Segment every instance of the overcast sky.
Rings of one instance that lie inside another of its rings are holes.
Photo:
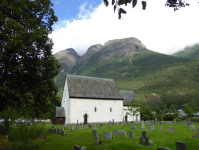
[[[53,32],[48,36],[53,39],[54,44],[53,49],[53,54],[68,48],[73,48],[80,56],[84,54],[91,45],[101,43],[102,45],[109,40],[133,37],[138,38],[148,49],[165,54],[172,54],[182,49],[188,45],[192,45],[199,42],[199,7],[198,0],[185,0],[191,5],[184,8],[182,8],[178,11],[174,12],[172,8],[165,7],[166,0],[157,0],[147,1],[147,5],[146,10],[142,10],[141,0],[139,0],[135,8],[133,9],[131,4],[128,6],[123,6],[121,7],[127,11],[127,14],[121,15],[123,19],[119,20],[117,11],[114,15],[113,7],[110,2],[109,6],[107,7],[103,4],[103,0],[51,0],[54,5],[55,14],[58,18],[58,22],[53,25]]]

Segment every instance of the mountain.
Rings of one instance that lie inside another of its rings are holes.
[[[136,38],[127,38],[125,39],[121,39],[111,40],[107,42],[101,46],[99,44],[97,49],[91,54],[88,50],[84,56],[84,60],[80,58],[72,68],[69,74],[73,74],[87,76],[107,78],[114,79],[117,85],[120,90],[127,90],[134,91],[136,97],[141,103],[143,108],[147,105],[151,106],[151,110],[155,110],[158,105],[162,110],[168,107],[172,104],[174,104],[176,108],[180,108],[182,104],[192,101],[197,102],[197,105],[199,105],[199,61],[197,60],[172,56],[167,55],[155,52],[148,50],[142,42]],[[64,78],[61,85],[60,83],[58,88],[62,89],[64,82]]]
[[[173,54],[173,56],[182,57],[194,59],[198,59],[199,61],[199,44],[196,44],[192,46],[188,46],[186,47],[182,50],[178,52]]]
[[[65,74],[69,73],[69,72],[75,64],[79,59],[80,55],[79,57],[77,53],[73,48],[69,48],[65,50],[63,50],[55,54],[54,55],[54,56],[62,65],[59,70],[59,74],[58,75],[55,79],[55,82],[58,87],[63,86],[63,83],[62,82],[65,77]]]

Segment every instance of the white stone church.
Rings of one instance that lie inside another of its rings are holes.
[[[127,102],[130,103],[134,97],[135,101],[136,99],[133,91],[125,91],[121,90],[119,91],[113,79],[98,78],[92,77],[72,75],[67,74],[66,76],[64,88],[61,105],[61,108],[55,110],[59,110],[61,109],[65,112],[65,116],[63,115],[59,117],[65,117],[65,123],[65,124],[78,123],[85,123],[83,124],[92,123],[103,123],[111,121],[117,122],[128,121],[134,121],[136,120],[140,121],[140,113],[137,114],[137,118],[132,116],[126,115],[126,110],[122,110],[127,108]]]

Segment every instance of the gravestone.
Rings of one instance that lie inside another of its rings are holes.
[[[134,138],[134,132],[133,131],[129,131],[129,136],[130,138]]]
[[[144,145],[145,141],[143,137],[140,137],[139,145],[140,143],[140,145]]]
[[[159,129],[162,130],[163,128],[163,126],[159,126]]]
[[[80,125],[78,125],[78,130],[80,130]]]
[[[112,132],[105,132],[105,139],[112,139]]]
[[[54,126],[51,127],[54,128]]]
[[[126,136],[126,131],[121,130],[121,134],[122,136]]]
[[[44,136],[42,132],[41,135],[41,140],[43,140]]]
[[[53,129],[50,129],[50,133],[53,133]]]
[[[162,121],[159,121],[160,125],[162,125]]]
[[[57,134],[59,134],[60,133],[60,129],[58,128],[57,130]]]
[[[145,139],[144,145],[149,146],[150,146],[149,139],[148,137],[143,138]]]
[[[162,148],[158,147],[158,150],[171,150],[168,148]]]
[[[99,136],[95,136],[95,144],[99,144]]]
[[[74,132],[74,124],[72,124],[71,131],[72,132]]]
[[[176,142],[176,150],[187,150],[186,143],[180,142]]]
[[[172,125],[172,121],[169,121],[169,124]]]
[[[138,116],[136,116],[136,124],[138,124]]]
[[[196,130],[195,125],[190,125],[190,131],[195,131]]]
[[[141,122],[142,128],[140,129],[145,130],[145,125],[143,119]]]
[[[123,123],[121,123],[121,127],[123,127]]]
[[[62,126],[62,130],[64,130],[64,126]]]
[[[54,129],[54,134],[57,134],[57,129]]]
[[[48,132],[51,133],[51,129],[49,128]]]
[[[168,130],[168,132],[174,132],[174,128],[173,127],[169,127]]]
[[[195,138],[199,138],[199,130],[198,128],[197,133],[193,134],[192,137]]]
[[[92,130],[92,136],[98,136],[98,131],[96,130]]]
[[[92,129],[92,125],[89,125],[89,129]]]
[[[65,136],[65,131],[63,129],[61,132],[61,136]]]
[[[76,145],[74,146],[74,150],[80,150],[81,149],[80,146]]]
[[[154,125],[150,125],[149,128],[150,131],[154,131]]]
[[[136,129],[136,125],[131,125],[131,129]]]
[[[109,127],[112,127],[111,122],[109,123]]]
[[[187,125],[188,126],[192,125],[192,123],[188,122]]]
[[[100,129],[102,129],[102,125],[100,123]]]
[[[145,130],[143,133],[142,131],[142,136],[143,138],[147,137],[147,134]]]
[[[114,130],[114,135],[119,135],[120,133],[119,129],[115,129],[117,130]]]
[[[67,124],[67,128],[69,128],[69,124]]]
[[[117,124],[118,125],[119,125],[118,121]]]

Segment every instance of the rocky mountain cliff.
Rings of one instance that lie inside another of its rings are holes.
[[[78,60],[80,56],[79,57],[77,53],[73,48],[69,48],[65,50],[63,50],[55,54],[54,56],[62,65],[60,69],[59,68],[60,74],[64,74],[68,73]]]

